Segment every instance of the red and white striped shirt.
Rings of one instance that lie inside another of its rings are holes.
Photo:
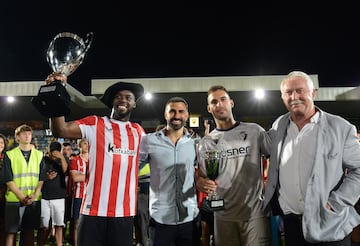
[[[71,159],[69,167],[70,172],[72,171],[76,171],[77,173],[86,175],[86,170],[88,165],[88,161],[82,158],[81,155],[78,155]],[[75,198],[83,198],[85,185],[85,182],[75,182],[73,181],[72,193],[72,197]]]
[[[92,216],[117,217],[123,217],[134,216],[136,212],[137,187],[139,152],[139,147],[141,138],[145,133],[142,127],[136,123],[118,121],[107,117],[89,116],[77,121],[82,133],[82,137],[87,139],[89,143],[89,161],[88,180],[86,183],[86,189],[82,204],[81,214]]]

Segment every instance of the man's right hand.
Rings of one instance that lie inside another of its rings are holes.
[[[66,75],[59,73],[53,72],[52,74],[48,75],[48,76],[45,81],[47,83],[45,84],[50,84],[54,82],[55,81],[61,81],[65,83],[67,83],[67,79]]]
[[[199,176],[196,179],[196,188],[200,191],[206,193],[210,193],[215,191],[217,187],[217,185],[216,181],[211,180],[208,178],[203,177]]]

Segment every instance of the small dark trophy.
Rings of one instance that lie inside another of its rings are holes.
[[[216,143],[212,138],[208,137],[204,137],[200,142],[199,146],[200,160],[200,168],[203,173],[205,173],[208,178],[215,181],[219,174],[219,169],[221,161],[220,151],[216,149]],[[206,202],[208,202],[209,207],[211,211],[216,211],[224,209],[224,200],[218,195],[216,191],[215,191],[208,194]]]
[[[56,35],[49,45],[47,52],[47,60],[49,64],[54,72],[68,76],[74,72],[82,62],[86,53],[90,47],[93,37],[93,33],[88,33],[85,41],[75,34],[68,32],[64,32]],[[66,90],[66,84],[61,81],[54,81],[54,82],[40,87],[38,95],[32,98],[31,102],[42,115],[46,117],[53,117],[64,116],[70,114],[70,96]]]

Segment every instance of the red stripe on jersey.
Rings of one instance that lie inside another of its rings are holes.
[[[86,168],[88,165],[86,160],[82,159],[80,155],[78,155],[71,159],[69,167],[70,172],[71,171],[75,171],[78,173],[80,173],[86,175]],[[72,197],[75,198],[83,198],[85,181],[75,182],[73,180],[71,175],[69,175],[69,181],[71,181],[72,189]]]
[[[96,135],[97,143],[96,148],[96,162],[95,167],[91,168],[95,168],[94,175],[94,185],[93,189],[91,207],[89,216],[96,216],[98,215],[98,211],[100,200],[101,187],[102,183],[102,179],[104,164],[105,139],[105,126],[103,118],[98,118],[98,121]],[[88,171],[92,172],[92,169]]]
[[[79,125],[81,124],[88,125],[95,125],[96,123],[97,117],[95,116],[87,116],[87,117],[77,120],[76,119],[76,123]]]
[[[93,216],[120,217],[131,216],[136,215],[137,188],[139,152],[139,147],[141,138],[145,133],[142,127],[136,123],[124,122],[109,119],[106,117],[97,117],[97,119],[93,117],[87,117],[77,122],[82,123],[80,126],[84,137],[88,139],[90,148],[89,155],[89,159],[90,163],[87,169],[87,175],[86,190],[81,209],[81,213],[86,215]]]
[[[131,204],[130,197],[130,182],[132,169],[134,165],[128,165],[127,173],[126,178],[126,184],[124,198],[124,214],[125,216],[129,216],[130,214],[130,202]],[[129,136],[128,141],[129,146],[128,147],[129,150],[134,150],[134,139],[133,134],[129,125],[127,125],[126,128],[127,135]],[[128,163],[133,163],[133,157],[134,156],[130,155],[128,157]]]
[[[95,125],[98,117],[93,115],[74,121],[79,125]],[[85,190],[87,189],[86,187],[88,182],[89,168],[88,166],[87,168],[87,174],[88,174],[85,181]],[[87,205],[83,202],[80,210],[81,212],[85,210],[83,207]],[[83,199],[83,201],[87,199],[86,198],[87,194],[85,192]]]
[[[136,129],[137,133],[139,137],[138,136],[138,141],[137,146],[141,146],[140,145],[141,140],[143,135],[145,135],[145,131],[144,130],[139,124],[135,123],[131,123],[131,126]],[[139,148],[136,155],[136,162],[138,165],[139,161],[139,151],[140,147]],[[136,168],[136,185],[138,182],[138,174],[139,168]],[[136,188],[136,195],[137,193],[137,186]]]
[[[83,198],[85,190],[85,183],[87,179],[85,179],[85,181],[80,183],[78,192],[76,194],[80,197],[78,198]],[[88,162],[90,161],[81,160],[83,161],[81,161],[83,165],[80,171],[81,172],[85,175],[85,178],[87,173],[86,169],[87,170],[86,168],[88,167]]]
[[[120,175],[121,155],[117,154],[113,154],[112,172],[111,174],[110,187],[107,212],[108,216],[113,217],[115,216],[116,212],[116,205],[117,199],[116,201],[117,196],[119,180]],[[121,148],[121,135],[120,131],[119,126],[118,124],[110,123],[112,124],[113,134],[113,140],[114,144],[117,148]]]
[[[139,124],[135,123],[131,123],[131,127],[135,129],[136,129],[137,133],[138,137],[139,136],[137,140],[138,140],[137,146],[140,146],[140,143],[143,135],[145,135],[145,131],[144,130]],[[134,192],[136,194],[135,201],[136,206],[137,206],[138,194],[138,185],[134,186],[134,190],[131,192]],[[135,167],[136,168],[135,170],[136,184],[138,184],[138,173],[139,169],[137,164]],[[138,164],[139,162],[139,152],[140,148],[139,147],[137,153],[135,157],[136,157],[135,163]],[[135,209],[136,211],[136,208]]]

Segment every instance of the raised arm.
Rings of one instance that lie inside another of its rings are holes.
[[[59,137],[71,139],[77,139],[82,138],[82,136],[80,128],[76,123],[75,121],[65,122],[65,117],[63,116],[59,116],[61,117],[57,117],[51,118],[51,125],[50,125],[52,132],[55,137]]]
[[[70,122],[65,122],[65,117],[63,116],[59,116],[61,117],[57,117],[51,118],[51,128],[52,132],[55,137],[59,137],[73,139],[78,139],[82,137],[80,128],[79,127],[74,121]],[[54,72],[47,77],[45,81],[46,84],[50,84],[54,82],[55,81],[61,81],[66,84],[67,82],[67,77],[63,74],[58,73]]]

